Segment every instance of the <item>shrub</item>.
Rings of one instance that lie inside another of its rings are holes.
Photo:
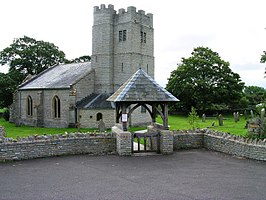
[[[3,114],[3,118],[7,121],[9,121],[10,115],[9,109],[6,109]]]
[[[188,116],[188,122],[190,125],[193,131],[194,129],[195,131],[196,126],[198,126],[198,122],[197,121],[199,120],[199,116],[198,116],[195,108],[193,107],[191,107],[191,111]]]

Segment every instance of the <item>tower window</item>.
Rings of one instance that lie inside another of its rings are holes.
[[[121,31],[119,31],[119,41],[120,43],[123,39],[123,32]]]
[[[125,30],[121,31],[123,30],[119,31],[119,42],[124,41],[126,41],[127,35],[127,30]]]
[[[146,32],[142,32],[142,30],[140,34],[141,38],[141,43],[146,43]]]
[[[125,30],[123,30],[123,41],[126,41],[127,35],[127,31]]]
[[[124,66],[122,62],[122,72],[124,72]]]

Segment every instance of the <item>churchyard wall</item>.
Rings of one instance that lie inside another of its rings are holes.
[[[89,133],[70,133],[62,135],[38,136],[31,136],[24,138],[20,138],[16,141],[10,138],[6,138],[0,137],[0,162],[7,161],[21,160],[38,158],[45,157],[60,156],[65,155],[84,154],[97,155],[116,154],[116,139],[110,134],[99,134],[97,135]]]
[[[4,137],[6,136],[4,128],[0,126],[0,162],[6,161],[30,159],[36,158],[58,156],[66,155],[85,154],[96,155],[117,154],[117,144],[121,145],[121,141],[117,143],[117,134],[109,133],[102,134],[88,133],[66,133],[62,135],[54,135],[32,136],[14,139]],[[213,130],[203,129],[205,130],[189,131],[174,131],[173,138],[173,150],[176,151],[182,149],[205,148],[239,157],[249,158],[262,161],[266,161],[266,139],[262,140],[245,138],[239,136],[231,135],[227,133],[212,131]],[[125,136],[121,132],[120,138]],[[128,154],[130,154],[130,149],[128,149]],[[130,137],[127,141],[131,141]],[[128,148],[131,145],[127,145]]]
[[[207,129],[202,130],[193,131],[184,131],[174,132],[174,150],[184,149],[199,148],[204,148],[225,153],[239,157],[251,158],[252,159],[266,161],[266,139],[263,140],[246,138],[239,136],[237,136],[226,133],[214,131]]]

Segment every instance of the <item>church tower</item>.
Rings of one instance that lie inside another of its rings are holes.
[[[119,9],[118,14],[114,9],[114,5],[108,5],[108,7],[101,5],[99,9],[98,5],[94,7],[94,20],[92,32],[92,66],[95,70],[95,92],[100,93],[113,93],[129,78],[140,68],[147,72],[150,76],[154,78],[154,40],[153,19],[153,15],[149,13],[147,14],[142,10],[136,11],[136,7],[128,7],[127,10],[123,9]]]

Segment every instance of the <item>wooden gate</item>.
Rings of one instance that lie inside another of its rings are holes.
[[[143,133],[137,132],[133,132],[132,135],[132,153],[136,153],[151,152],[155,152],[160,153],[160,137],[158,132],[154,133],[146,133],[148,132]]]

